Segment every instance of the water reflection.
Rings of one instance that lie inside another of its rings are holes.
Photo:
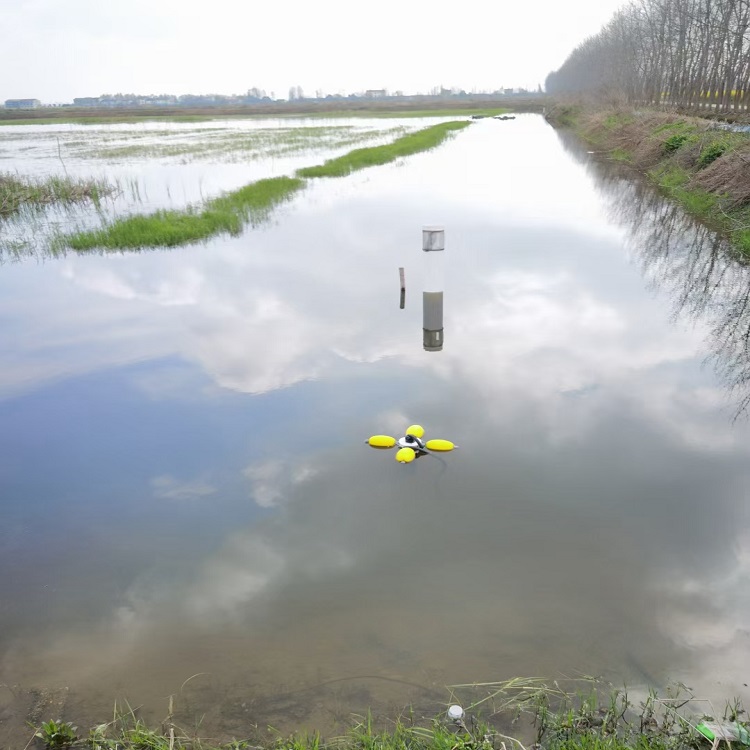
[[[625,230],[608,219],[598,188],[539,117],[520,117],[509,123],[479,122],[437,151],[340,181],[317,182],[261,230],[172,253],[79,257],[4,266],[0,275],[3,369],[0,373],[0,478],[3,484],[2,582],[0,681],[24,688],[69,687],[68,709],[80,724],[99,722],[117,692],[161,720],[167,695],[177,692],[181,722],[206,714],[205,725],[239,732],[253,724],[326,728],[357,710],[393,711],[412,701],[430,713],[446,683],[582,670],[630,683],[661,682],[679,673],[734,687],[747,652],[748,566],[748,433],[721,413],[722,385],[703,367],[705,329],[675,326],[663,293],[645,289],[641,272],[623,250]],[[410,289],[433,291],[420,264],[419,228],[436,219],[450,228],[446,258],[450,300],[443,313],[451,342],[438,356],[419,345],[419,317],[393,304],[394,268],[407,267]],[[372,432],[398,433],[414,421],[462,446],[443,466],[428,457],[404,467],[361,444]]]
[[[671,299],[675,319],[683,316],[698,321],[710,328],[711,359],[730,389],[735,406],[735,416],[743,415],[750,404],[750,266],[747,259],[719,235],[690,217],[678,206],[666,200],[658,191],[643,180],[635,179],[621,168],[592,161],[581,145],[563,131],[558,134],[567,150],[589,166],[588,172],[609,203],[611,217],[627,230],[629,247],[650,284]]]
[[[557,133],[567,151],[583,164],[608,203],[610,216],[627,231],[627,247],[652,289],[669,302],[676,325],[687,319],[705,332],[710,352],[704,358],[711,363],[729,390],[730,414],[744,423],[750,403],[750,271],[747,259],[731,247],[727,241],[683,212],[643,180],[634,179],[628,170],[588,154],[582,144],[563,130]],[[724,526],[721,511],[716,507],[717,493],[715,486],[706,486],[704,497],[710,510],[705,519],[708,536],[696,535],[695,540],[713,552],[691,569],[672,564],[663,577],[665,605],[660,616],[660,627],[694,655],[695,663],[704,674],[714,673],[717,685],[731,686],[734,695],[743,683],[743,655],[747,653],[750,638],[745,624],[750,616],[750,534],[746,531],[750,516],[741,503],[733,514],[736,527]],[[702,411],[710,404],[721,409],[722,401],[703,388],[694,393],[693,410]],[[683,665],[674,669],[674,675],[711,691],[711,681],[699,678]],[[732,479],[738,499],[747,495],[748,474],[745,470]],[[705,442],[714,451],[725,450],[735,440],[717,439]]]
[[[423,342],[424,350],[433,352],[442,351],[444,343],[443,312],[443,291],[425,291],[423,294]]]
[[[49,255],[55,236],[98,227],[117,217],[199,205],[225,191],[232,191],[259,179],[293,174],[296,170],[345,153],[358,146],[381,145],[403,134],[450,118],[389,118],[352,120],[303,118],[265,119],[202,122],[198,123],[150,122],[125,125],[65,124],[5,126],[0,134],[0,159],[6,159],[8,168],[26,178],[45,178],[55,174],[100,181],[112,187],[112,193],[94,202],[85,201],[73,206],[53,206],[35,210],[24,210],[11,218],[0,218],[0,263],[28,258],[42,259]]]
[[[425,351],[434,352],[442,351],[444,342],[443,315],[443,295],[445,283],[444,263],[445,245],[445,233],[442,227],[429,227],[422,230],[423,238],[423,264],[427,267],[424,274],[423,307],[423,345]]]

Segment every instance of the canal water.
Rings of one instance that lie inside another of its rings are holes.
[[[178,720],[211,736],[248,736],[254,728],[331,730],[370,708],[381,716],[414,705],[427,716],[445,707],[448,685],[532,676],[600,675],[618,685],[659,687],[679,679],[712,700],[746,693],[750,604],[750,433],[747,422],[750,277],[719,240],[652,192],[534,114],[508,121],[481,120],[432,151],[340,179],[311,181],[303,193],[276,211],[269,223],[239,236],[169,251],[26,258],[0,266],[0,566],[0,741],[7,746],[29,731],[22,721],[64,717],[84,726],[108,720],[116,700],[139,708],[148,722],[160,721],[172,695]],[[422,226],[445,227],[442,348],[426,351],[422,299],[434,279],[422,246]],[[461,447],[405,465],[364,443],[372,433],[399,436],[413,422]],[[401,307],[398,268],[404,267],[407,294]]]

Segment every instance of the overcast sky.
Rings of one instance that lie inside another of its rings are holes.
[[[0,98],[38,98],[47,103],[71,101],[75,96],[96,96],[106,93],[244,93],[253,85],[286,98],[290,86],[301,86],[306,94],[362,91],[369,88],[426,92],[434,86],[458,87],[469,91],[521,86],[536,88],[582,39],[596,32],[625,0],[512,0],[502,3],[473,0],[441,5],[430,0],[381,0],[377,4],[345,0],[274,0],[264,3],[229,0],[0,0],[0,27],[3,31],[0,49]]]

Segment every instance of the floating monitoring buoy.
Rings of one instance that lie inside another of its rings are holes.
[[[385,435],[373,435],[366,442],[372,447],[380,449],[387,449],[399,447],[394,459],[403,464],[410,463],[420,456],[435,452],[447,452],[459,447],[452,442],[444,439],[433,439],[424,441],[424,428],[419,425],[412,425],[407,428],[404,436],[398,439]]]

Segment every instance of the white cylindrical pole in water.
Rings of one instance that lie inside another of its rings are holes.
[[[437,352],[442,350],[444,338],[443,319],[443,305],[445,241],[444,231],[443,227],[424,227],[422,231],[423,239],[424,273],[423,306],[423,344],[425,351]]]

